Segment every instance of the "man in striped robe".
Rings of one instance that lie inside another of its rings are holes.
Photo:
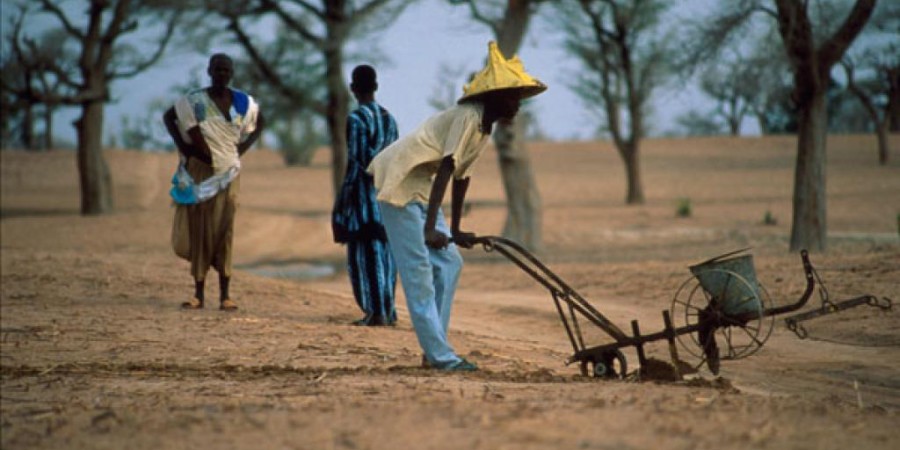
[[[347,124],[348,161],[345,177],[332,214],[332,223],[335,241],[347,244],[348,271],[356,302],[365,315],[353,324],[372,326],[392,325],[397,321],[394,301],[397,271],[388,244],[382,221],[372,177],[365,169],[379,152],[398,138],[396,122],[389,112],[375,101],[374,93],[377,89],[376,71],[370,66],[362,65],[353,69],[350,87],[359,105],[349,116]]]

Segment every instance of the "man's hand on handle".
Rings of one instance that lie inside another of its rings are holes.
[[[456,230],[452,232],[452,241],[457,245],[462,248],[469,249],[473,247],[476,243],[477,237],[475,233]]]
[[[450,244],[450,240],[448,236],[441,232],[436,230],[427,230],[424,234],[425,242],[428,247],[435,249],[442,249],[446,248]]]

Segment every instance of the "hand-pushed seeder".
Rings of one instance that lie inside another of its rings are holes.
[[[474,242],[488,252],[498,252],[515,264],[548,290],[574,350],[565,364],[579,363],[582,374],[608,378],[623,377],[628,374],[623,348],[634,347],[642,368],[648,364],[643,348],[646,343],[663,340],[667,341],[675,372],[680,379],[682,365],[675,341],[706,365],[713,374],[718,374],[720,361],[743,358],[759,350],[772,332],[775,316],[796,311],[804,307],[818,284],[822,307],[785,318],[787,327],[803,339],[808,335],[801,322],[861,305],[868,305],[885,310],[891,310],[892,300],[866,295],[842,301],[831,301],[822,281],[810,262],[807,250],[800,251],[806,282],[805,291],[796,302],[777,307],[763,286],[757,281],[752,256],[743,249],[716,257],[690,267],[691,276],[679,287],[668,310],[662,311],[664,330],[643,335],[637,320],[631,320],[631,332],[627,333],[614,324],[532,254],[516,242],[497,236],[475,237]],[[597,326],[612,338],[613,342],[595,346],[587,346],[582,332],[580,320]]]

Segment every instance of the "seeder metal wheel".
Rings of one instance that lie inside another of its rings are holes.
[[[627,363],[624,354],[618,349],[605,352],[602,356],[600,361],[582,361],[580,364],[581,371],[583,376],[589,376],[589,374],[596,378],[614,378],[623,379],[627,374]]]
[[[774,316],[765,316],[765,311],[774,308],[774,303],[762,284],[757,283],[756,289],[740,274],[728,270],[710,269],[727,278],[727,283],[739,283],[744,289],[739,290],[748,293],[747,297],[737,300],[751,305],[749,313],[741,314],[742,318],[737,319],[726,314],[722,305],[725,292],[709,292],[702,286],[698,277],[694,276],[687,279],[677,291],[672,301],[671,312],[676,328],[697,325],[703,320],[714,325],[714,336],[719,348],[719,358],[732,360],[746,357],[758,351],[769,337],[774,326]],[[692,355],[704,361],[707,357],[698,331],[684,335],[677,335],[678,341],[685,350]]]

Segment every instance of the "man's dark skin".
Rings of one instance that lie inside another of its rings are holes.
[[[229,112],[232,105],[232,93],[229,87],[234,73],[232,59],[224,54],[215,54],[210,59],[207,72],[211,80],[211,85],[205,89],[207,93],[227,120],[231,120]],[[199,127],[194,125],[187,133],[193,144],[189,144],[183,139],[176,125],[177,117],[173,106],[164,113],[163,120],[167,129],[180,153],[187,158],[195,158],[208,165],[212,164],[210,149]],[[237,145],[238,155],[242,156],[258,139],[262,132],[265,124],[261,110],[257,117],[257,125],[254,131],[242,142]],[[229,298],[230,277],[225,277],[221,273],[219,277],[220,291],[220,301],[224,301]],[[195,280],[195,296],[199,301],[202,309],[204,301],[204,281]]]
[[[443,249],[449,244],[450,238],[441,232],[435,229],[437,213],[442,203],[447,186],[455,169],[455,164],[452,156],[447,156],[442,160],[432,186],[424,229],[425,244],[434,249]],[[520,104],[520,93],[514,89],[507,89],[485,93],[480,100],[484,106],[484,112],[482,117],[481,132],[490,135],[493,123],[497,121],[511,121],[518,112]],[[475,233],[460,231],[460,225],[463,206],[470,179],[468,177],[463,179],[453,179],[451,197],[451,231],[453,242],[457,245],[464,248],[470,248],[474,245]]]

